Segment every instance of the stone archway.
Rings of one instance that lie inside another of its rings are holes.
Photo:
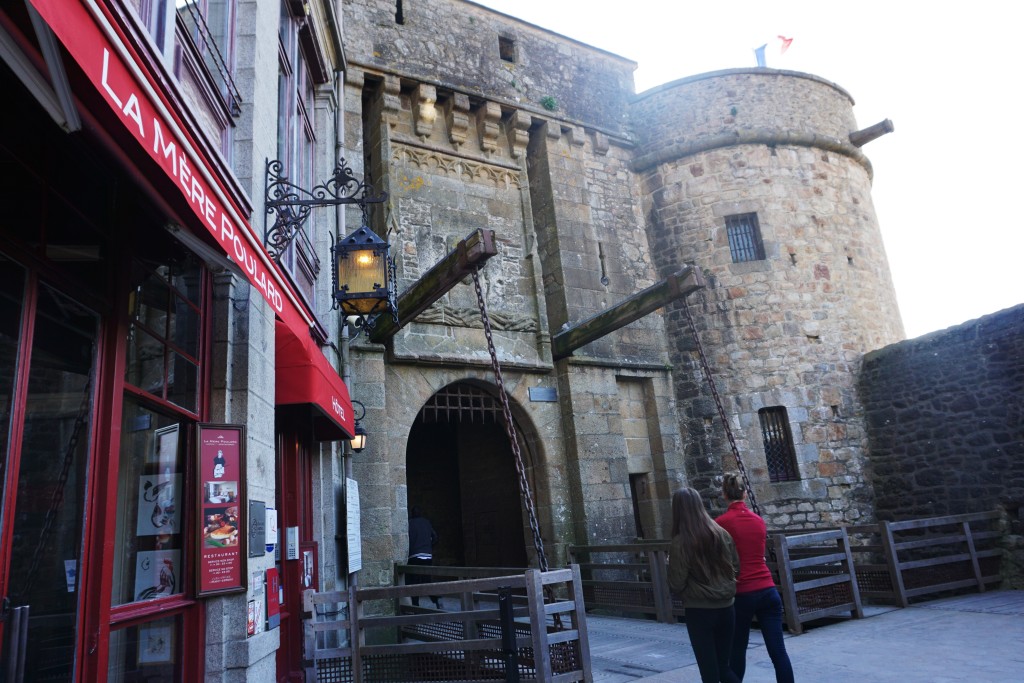
[[[502,407],[495,387],[484,383],[457,382],[440,389],[421,408],[411,429],[406,452],[407,507],[418,506],[432,522],[441,539],[434,550],[434,565],[497,567],[527,567],[532,545],[524,504],[521,499],[513,455],[502,419]],[[527,443],[517,422],[516,429],[521,444]],[[525,460],[529,459],[525,448],[521,448]]]

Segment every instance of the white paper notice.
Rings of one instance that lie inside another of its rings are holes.
[[[360,511],[358,484],[354,479],[346,478],[346,516],[348,563],[348,573],[355,573],[361,569],[361,544]]]

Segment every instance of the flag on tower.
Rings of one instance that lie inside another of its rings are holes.
[[[765,52],[767,44],[766,44],[754,49],[758,67],[766,67],[766,63]]]
[[[790,46],[793,41],[793,38],[788,38],[782,35],[779,35],[778,38],[781,42],[780,55],[785,53]]]

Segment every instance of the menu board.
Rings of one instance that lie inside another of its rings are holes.
[[[198,427],[198,440],[199,458],[196,483],[199,508],[197,531],[198,567],[197,591],[200,596],[240,591],[245,591],[244,565],[246,537],[244,532],[245,430],[244,425],[225,425],[205,424]]]

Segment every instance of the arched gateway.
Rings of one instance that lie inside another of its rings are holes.
[[[514,458],[502,419],[502,410],[498,389],[489,383],[460,381],[440,389],[421,408],[411,429],[406,452],[408,507],[419,506],[432,522],[441,537],[433,556],[436,565],[498,567],[525,567],[534,553],[528,519],[520,493]],[[533,490],[530,444],[534,439],[524,433],[512,407],[528,480]]]

